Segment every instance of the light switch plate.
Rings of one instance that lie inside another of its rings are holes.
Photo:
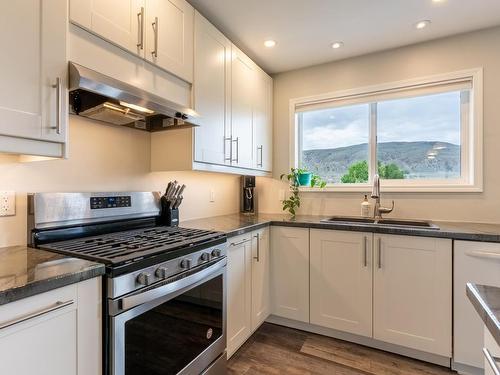
[[[210,202],[215,202],[215,192],[214,190],[210,190]]]
[[[0,216],[14,216],[16,213],[16,195],[14,191],[0,191]]]
[[[285,199],[285,191],[284,189],[280,189],[279,192],[279,201],[284,201]]]

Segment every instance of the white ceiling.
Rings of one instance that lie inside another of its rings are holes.
[[[437,3],[432,0],[187,0],[269,73],[275,73],[401,46],[496,25],[500,25],[500,0],[443,0]],[[433,24],[422,30],[416,30],[414,26],[416,22],[426,19],[431,20]],[[265,39],[274,39],[279,44],[270,49],[262,46]],[[334,51],[330,44],[335,41],[343,41],[345,46]]]

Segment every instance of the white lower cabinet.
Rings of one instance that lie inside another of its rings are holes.
[[[265,228],[229,239],[227,273],[228,305],[227,320],[227,353],[230,358],[237,350],[264,321],[268,316],[270,311],[269,290],[269,229]]]
[[[252,331],[255,331],[264,321],[270,315],[270,259],[269,228],[265,228],[253,232],[252,247],[252,314],[251,321]]]
[[[309,228],[282,227],[274,226],[271,229],[271,288],[272,314],[281,317],[303,322],[309,323],[309,298],[310,294],[309,277]]]
[[[314,324],[359,335],[371,337],[372,333],[372,234],[368,233],[311,229],[310,236],[310,322]]]
[[[373,337],[379,340],[417,350],[451,358],[452,335],[452,240],[431,238],[388,235],[374,235],[373,312]]]
[[[33,375],[98,375],[102,371],[101,342],[102,319],[101,321],[101,282],[99,277],[4,305],[0,306],[0,374]]]

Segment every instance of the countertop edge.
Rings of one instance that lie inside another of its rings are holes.
[[[500,346],[500,323],[495,315],[492,311],[487,302],[482,298],[481,293],[477,289],[475,284],[471,283],[467,283],[466,292],[468,297],[475,309],[498,344]]]
[[[6,304],[40,294],[69,285],[104,275],[105,271],[105,266],[101,264],[96,264],[84,270],[34,282],[18,287],[5,290],[0,292],[0,306]]]

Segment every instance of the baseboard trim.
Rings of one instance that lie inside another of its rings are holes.
[[[266,322],[296,329],[343,340],[393,353],[438,365],[449,368],[451,368],[451,358],[415,350],[384,342],[371,338],[360,336],[323,327],[308,323],[302,322],[280,317],[271,314],[266,320]]]
[[[472,366],[464,364],[458,363],[452,361],[451,366],[452,370],[456,371],[460,374],[467,375],[484,375],[484,370],[483,368],[479,368]]]

